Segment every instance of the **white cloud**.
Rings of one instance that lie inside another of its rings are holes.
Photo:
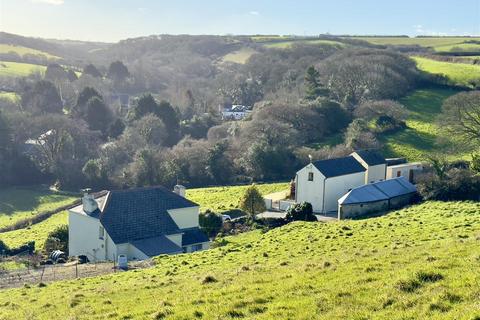
[[[64,0],[31,0],[31,2],[36,3],[41,3],[53,5],[60,5],[64,4]]]
[[[254,15],[257,16],[261,14],[257,11],[250,11],[249,13],[250,15]]]

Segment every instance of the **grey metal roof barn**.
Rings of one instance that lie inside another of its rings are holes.
[[[400,196],[414,193],[417,191],[416,187],[403,177],[396,178],[378,182],[361,186],[353,189],[338,200],[339,205],[374,202],[391,199]]]

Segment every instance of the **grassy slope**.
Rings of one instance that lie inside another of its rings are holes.
[[[461,44],[468,40],[480,40],[480,38],[458,37],[437,37],[417,38],[395,37],[356,37],[352,38],[362,40],[369,42],[373,44],[384,45],[419,45],[425,47],[429,47],[434,48],[438,47],[453,46]]]
[[[201,205],[201,210],[211,209],[219,213],[238,208],[238,204],[241,197],[248,186],[249,185],[243,186],[236,186],[216,187],[192,189],[187,190],[187,198]],[[258,184],[257,186],[262,194],[265,195],[276,192],[285,190],[289,188],[289,183],[273,183],[271,184]]]
[[[72,196],[68,196],[52,192],[48,190],[33,189],[9,188],[7,189],[0,189],[0,228],[13,224],[20,220],[31,217],[41,212],[51,210],[73,202],[76,198]]]
[[[43,55],[47,57],[48,58],[54,59],[58,59],[59,57],[50,54],[46,52],[26,47],[21,46],[17,46],[6,44],[0,44],[0,54],[8,53],[10,52],[14,52],[21,56],[25,55],[26,54],[39,55]]]
[[[257,51],[251,48],[245,47],[241,49],[230,53],[229,53],[222,58],[223,63],[224,62],[232,62],[242,64],[246,63],[246,62],[251,56],[257,52]]]
[[[478,301],[480,294],[480,250],[479,246],[480,226],[480,204],[429,202],[373,219],[327,223],[293,223],[263,234],[257,231],[227,238],[228,244],[222,247],[192,254],[159,257],[157,266],[151,269],[50,284],[43,288],[22,288],[0,292],[3,319],[50,319],[54,318],[99,319],[111,318],[120,319],[231,319],[236,318],[257,319],[473,319],[480,316]],[[209,275],[217,282],[202,283]]]
[[[470,86],[468,81],[475,79],[480,79],[480,65],[457,63],[438,61],[426,58],[418,57],[412,57],[416,61],[418,69],[434,74],[439,74],[447,77],[453,85]]]
[[[20,100],[20,96],[16,93],[14,92],[10,92],[0,91],[0,99],[4,99],[11,100],[13,102],[18,102]]]
[[[31,241],[35,241],[35,246],[36,250],[42,250],[45,241],[49,233],[56,229],[58,226],[68,224],[67,212],[65,210],[64,212],[58,213],[43,221],[39,223],[32,225],[28,228],[20,229],[3,233],[0,233],[0,240],[7,244],[10,248],[18,247]]]
[[[314,45],[331,45],[340,48],[345,46],[346,45],[340,42],[329,40],[315,39],[313,40],[309,40],[283,41],[279,41],[268,43],[265,44],[265,47],[272,48],[283,49],[291,47],[293,44],[298,43]]]
[[[32,73],[37,72],[44,73],[46,68],[45,66],[38,65],[25,63],[9,62],[4,61],[0,61],[0,76],[7,76],[11,77],[22,76],[27,76]]]
[[[437,145],[437,140],[439,133],[435,121],[436,116],[441,112],[441,107],[444,100],[459,91],[452,89],[418,89],[399,101],[406,106],[410,113],[407,123],[408,129],[384,136],[383,135],[382,140],[385,144],[385,153],[389,156],[403,156],[412,161],[417,160],[426,160],[428,156],[434,153],[450,154],[451,158],[467,156],[456,152],[450,153],[449,149],[448,139],[446,144],[441,146]]]

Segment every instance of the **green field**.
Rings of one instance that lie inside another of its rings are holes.
[[[406,157],[411,161],[427,160],[429,156],[436,154],[441,154],[449,156],[452,160],[460,158],[468,157],[468,154],[461,154],[452,147],[452,139],[446,139],[445,144],[437,145],[437,139],[439,135],[438,128],[435,122],[435,118],[441,111],[443,101],[450,96],[459,92],[458,90],[436,88],[438,89],[422,89],[416,90],[399,101],[411,112],[407,121],[407,129],[381,137],[382,142],[385,144],[385,154],[388,156],[399,156]]]
[[[47,68],[44,66],[25,63],[10,62],[4,61],[0,61],[0,76],[17,77],[27,76],[33,73],[38,72],[43,74]]]
[[[218,248],[192,254],[159,257],[154,268],[83,279],[50,283],[43,287],[36,286],[0,291],[1,319],[48,319],[59,318],[84,319],[301,319],[478,319],[480,312],[479,300],[480,292],[480,203],[455,202],[451,203],[429,202],[375,218],[364,220],[323,223],[292,223],[265,233],[255,231],[224,239],[228,244]]]
[[[56,193],[46,189],[39,189],[6,188],[8,189],[0,189],[0,228],[13,224],[17,221],[32,217],[42,212],[55,209],[73,202],[76,198],[74,197]],[[0,234],[0,239],[2,235]]]
[[[51,59],[59,59],[59,57],[50,54],[46,52],[34,49],[21,46],[17,46],[6,44],[0,44],[0,54],[3,54],[11,52],[17,53],[18,55],[23,56],[26,54],[37,55],[44,55],[46,58]]]
[[[317,39],[313,39],[311,40],[297,40],[293,41],[289,40],[285,41],[275,41],[270,43],[266,43],[264,46],[268,48],[285,49],[290,48],[292,45],[297,44],[321,45],[330,45],[338,48],[342,48],[346,45],[342,43],[337,41],[329,40]]]
[[[421,70],[429,73],[443,75],[449,80],[452,85],[456,85],[468,87],[471,87],[470,81],[480,79],[480,65],[467,64],[461,63],[457,63],[438,61],[426,58],[420,57],[413,57],[417,64],[417,67]]]
[[[27,243],[31,241],[35,241],[35,250],[42,250],[46,239],[49,233],[56,229],[59,226],[67,224],[68,222],[67,212],[65,210],[64,212],[58,213],[43,221],[26,228],[2,233],[0,233],[0,240],[6,244],[11,248],[15,248]]]
[[[5,99],[9,100],[13,102],[18,102],[20,100],[20,96],[16,93],[14,92],[10,92],[0,91],[0,99]]]
[[[439,48],[451,46],[457,46],[469,40],[480,40],[479,37],[418,37],[408,38],[410,37],[352,37],[353,39],[357,39],[366,41],[373,44],[382,45],[419,45],[425,47],[435,48]]]
[[[459,44],[454,44],[442,46],[437,46],[433,49],[438,52],[456,52],[460,51],[471,52],[480,52],[480,44],[472,43],[463,43]]]
[[[243,186],[234,186],[216,187],[192,189],[187,189],[187,198],[197,203],[201,206],[201,210],[204,211],[210,209],[216,212],[220,213],[231,210],[238,209],[239,201],[248,186],[247,184]],[[280,191],[287,190],[289,187],[289,183],[273,183],[271,184],[258,184],[257,186],[260,192],[264,195]]]
[[[229,53],[222,58],[223,63],[224,62],[232,62],[242,64],[246,63],[246,62],[253,54],[257,53],[257,51],[251,48],[246,47],[239,50]]]

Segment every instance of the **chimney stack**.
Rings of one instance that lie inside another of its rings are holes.
[[[174,186],[174,188],[173,192],[183,197],[185,197],[186,193],[186,189],[185,186],[177,184],[177,185]]]
[[[84,212],[88,214],[92,214],[94,212],[98,209],[98,204],[94,197],[94,195],[90,193],[91,189],[83,189],[84,195],[82,199],[83,208]]]

